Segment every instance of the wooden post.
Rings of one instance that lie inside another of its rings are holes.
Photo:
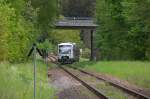
[[[92,30],[90,31],[91,35],[91,52],[90,61],[93,61],[94,59],[94,52],[93,39],[93,32],[95,31]]]

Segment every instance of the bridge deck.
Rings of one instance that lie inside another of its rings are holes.
[[[77,19],[73,20],[67,19],[69,20],[65,19],[67,20],[59,20],[56,22],[55,23],[56,28],[61,28],[65,29],[66,28],[70,28],[73,29],[71,28],[78,29],[94,29],[98,26],[93,20],[89,19],[83,20],[85,19]]]

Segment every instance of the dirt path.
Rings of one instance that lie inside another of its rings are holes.
[[[56,88],[57,92],[56,96],[57,95],[59,99],[100,99],[96,96],[85,87],[80,84],[81,83],[77,81],[65,72],[62,70],[58,68],[56,68],[49,70],[49,74],[48,72],[49,77],[51,80],[50,79],[50,84],[55,88]]]

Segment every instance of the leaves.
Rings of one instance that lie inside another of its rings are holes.
[[[19,8],[20,11],[17,11],[17,10],[18,6],[15,5],[13,1],[7,0],[10,2],[0,3],[0,21],[1,19],[0,28],[0,42],[1,46],[0,51],[1,56],[0,57],[0,61],[7,60],[9,60],[11,62],[17,62],[24,61],[28,51],[32,44],[35,40],[38,37],[36,36],[38,35],[34,34],[34,37],[32,33],[35,33],[34,30],[35,32],[34,24],[31,22],[25,19],[23,15],[22,16],[22,12]],[[23,7],[22,9],[24,9],[24,4]]]
[[[146,53],[149,53],[149,49],[150,47],[148,42],[150,33],[148,27],[150,27],[150,14],[147,12],[150,12],[150,2],[147,0],[143,1],[135,0],[97,0],[97,11],[96,13],[98,21],[99,26],[100,26],[97,33],[97,45],[101,50],[102,55],[103,59],[114,59],[139,60],[149,59],[149,55]]]
[[[61,14],[67,17],[89,17],[94,15],[94,9],[95,11],[94,5],[95,7],[95,1],[93,0],[61,0],[62,13]]]
[[[0,3],[0,43],[1,47],[0,48],[0,52],[1,56],[0,57],[0,61],[7,60],[8,60],[11,62],[18,62],[25,61],[29,50],[31,48],[32,44],[33,43],[37,42],[38,38],[45,36],[44,39],[48,37],[46,33],[52,28],[52,22],[54,21],[56,10],[56,5],[55,0],[31,0],[1,0]],[[48,45],[47,43],[45,46],[45,48],[47,44]]]
[[[63,42],[74,42],[78,44],[81,44],[80,37],[80,31],[76,30],[54,30],[50,33],[52,34],[50,35],[54,44],[57,44]]]

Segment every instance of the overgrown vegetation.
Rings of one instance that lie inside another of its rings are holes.
[[[52,24],[50,23],[53,21],[56,11],[53,9],[56,9],[54,0],[46,1],[48,0],[42,0],[42,2],[45,2],[48,7],[43,7],[43,4],[39,2],[41,2],[41,0],[34,2],[34,0],[33,1],[23,0],[0,0],[0,43],[1,47],[0,48],[0,52],[1,56],[0,57],[0,61],[4,61],[4,60],[12,62],[20,62],[25,60],[28,52],[34,42],[41,41],[43,40],[43,37],[45,41],[45,36],[50,29],[52,28]],[[51,11],[51,13],[47,13],[47,11]],[[53,14],[52,12],[53,10]]]
[[[53,44],[57,44],[63,42],[73,42],[79,44],[77,45],[81,45],[82,44],[80,38],[80,31],[78,30],[65,30],[62,29],[58,30],[53,30],[51,33],[51,37]]]
[[[137,0],[97,0],[97,6],[96,15],[99,26],[98,31],[96,35],[97,39],[97,45],[100,49],[101,53],[101,59],[108,60],[149,60],[150,58],[150,13],[147,12],[150,12],[150,1],[148,0],[141,1]]]
[[[1,62],[2,60],[17,61],[22,61],[29,45],[30,45],[30,41],[31,43],[33,39],[30,38],[34,37],[33,38],[36,36],[32,34],[34,30],[33,25],[31,22],[25,20],[24,17],[19,14],[17,14],[21,12],[17,12],[17,11],[14,6],[21,6],[19,5],[15,5],[8,3],[8,5],[5,1],[1,1],[0,4],[0,37],[0,46],[1,44],[0,50],[0,54],[1,54],[0,58]]]
[[[0,57],[0,61],[7,60],[13,62],[17,62],[24,61],[27,53],[33,42],[37,42],[44,43],[46,38],[52,44],[56,44],[59,42],[72,41],[77,43],[81,42],[79,35],[80,32],[71,30],[70,31],[62,30],[61,31],[53,30],[53,24],[59,11],[61,11],[62,16],[77,17],[93,16],[96,15],[97,22],[100,26],[96,34],[96,47],[100,49],[101,59],[106,60],[149,60],[150,58],[150,27],[150,14],[148,13],[150,10],[150,1],[146,0],[141,2],[138,0],[99,0],[95,1],[89,0],[78,1],[74,0],[68,1],[69,0],[61,1],[60,9],[57,8],[57,1],[55,0],[14,0],[16,1],[8,0],[1,0],[0,3],[0,46],[1,44],[0,52],[1,56]],[[94,12],[94,7],[92,7],[96,5],[96,12]],[[82,8],[85,11],[81,11]]]
[[[93,62],[83,61],[81,62],[76,64],[75,66],[78,66],[84,69],[91,70],[101,73],[108,74],[112,75],[121,79],[127,80],[128,81],[133,84],[146,88],[150,88],[150,75],[149,77],[150,73],[149,71],[150,67],[150,62],[146,62],[134,61],[136,62],[128,61],[109,61]]]
[[[95,0],[59,0],[61,5],[59,6],[61,6],[61,10],[60,11],[63,16],[68,17],[91,17],[95,15],[94,8],[95,10]]]
[[[5,62],[1,63],[0,64],[0,99],[32,99],[33,97],[33,63],[29,62],[29,63],[12,64]],[[54,88],[52,88],[49,84],[48,86],[47,78],[47,74],[46,65],[42,63],[44,62],[38,61],[37,64],[37,89],[36,87],[37,94],[37,98],[40,99],[56,99],[56,97],[54,97],[55,92]]]

